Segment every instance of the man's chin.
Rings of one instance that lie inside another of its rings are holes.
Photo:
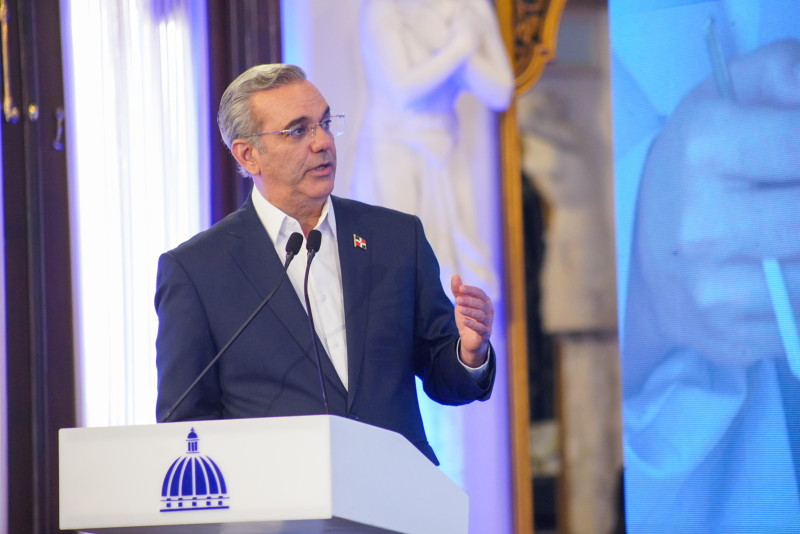
[[[334,188],[334,177],[332,176],[329,178],[319,178],[315,179],[314,186],[308,192],[307,196],[323,203],[332,193]]]

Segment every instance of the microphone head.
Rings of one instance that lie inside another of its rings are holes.
[[[287,254],[294,256],[298,253],[301,247],[304,240],[302,234],[298,232],[293,232],[290,236],[287,242],[285,250]]]
[[[321,234],[318,230],[314,229],[309,232],[306,242],[306,247],[309,252],[315,253],[319,251],[321,244]]]

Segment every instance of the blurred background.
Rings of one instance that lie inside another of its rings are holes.
[[[380,143],[406,141],[376,137],[374,125],[406,137],[426,171],[399,185],[418,192],[397,208],[419,213],[442,264],[443,278],[456,271],[487,289],[497,311],[493,338],[501,368],[491,402],[455,409],[424,403],[425,424],[444,471],[471,495],[470,533],[622,533],[622,460],[614,232],[608,8],[604,0],[470,0],[479,15],[485,6],[491,17],[476,16],[470,23],[479,40],[476,51],[489,66],[484,84],[470,83],[455,71],[424,82],[449,95],[449,107],[426,110],[416,102],[412,114],[381,116],[379,80],[412,81],[413,68],[378,56],[384,44],[365,44],[367,39],[439,21],[446,25],[466,3],[399,1],[385,27],[367,16],[381,0],[112,0],[0,2],[3,25],[2,221],[3,225],[3,343],[0,480],[0,529],[7,532],[55,532],[58,524],[57,429],[66,427],[147,424],[154,423],[156,318],[153,308],[157,257],[238,207],[251,185],[239,176],[215,128],[220,93],[235,76],[255,63],[288,62],[302,66],[336,112],[347,115],[347,134],[337,139],[339,164],[335,194],[386,204],[369,185],[399,179],[381,171],[407,165],[408,158]],[[400,39],[395,45],[417,61],[447,45],[448,32]],[[434,139],[417,153],[416,141]]]

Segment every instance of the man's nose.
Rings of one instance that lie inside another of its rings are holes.
[[[331,146],[333,142],[331,135],[326,132],[321,126],[317,125],[312,132],[310,145],[312,150],[316,152],[321,151],[328,150]]]

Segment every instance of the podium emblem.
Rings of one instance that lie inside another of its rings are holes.
[[[161,512],[170,512],[229,508],[229,498],[225,481],[221,470],[211,458],[199,454],[198,442],[199,438],[192,427],[187,437],[187,453],[177,458],[168,469],[163,481],[161,495]]]

